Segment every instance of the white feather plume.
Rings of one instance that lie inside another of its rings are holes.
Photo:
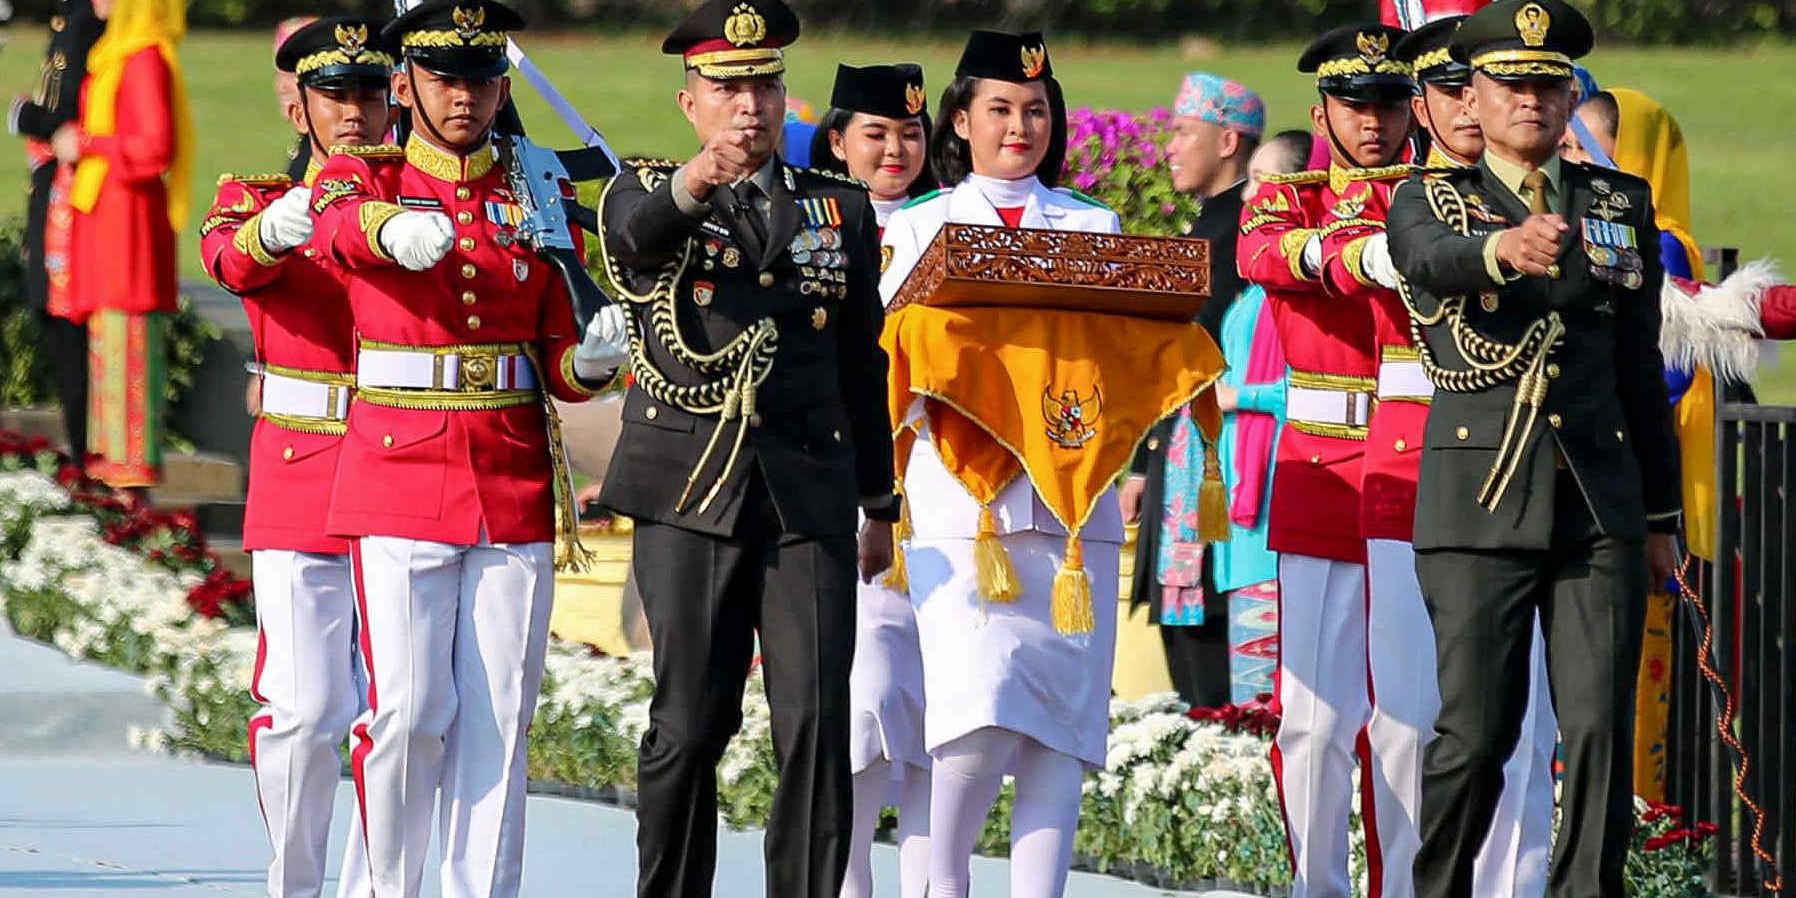
[[[1686,368],[1701,365],[1724,382],[1746,382],[1756,373],[1759,361],[1759,340],[1764,335],[1760,312],[1760,299],[1767,289],[1783,282],[1773,260],[1757,260],[1748,263],[1719,284],[1702,284],[1694,296],[1666,277],[1661,294],[1662,327],[1660,349],[1668,362]]]

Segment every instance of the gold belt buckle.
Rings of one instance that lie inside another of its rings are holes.
[[[460,389],[465,392],[488,391],[495,387],[496,381],[498,358],[497,353],[489,350],[481,350],[460,353]]]

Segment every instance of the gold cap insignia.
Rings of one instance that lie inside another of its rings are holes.
[[[724,36],[731,43],[738,47],[748,47],[758,44],[766,38],[767,28],[765,18],[750,4],[744,3],[736,6],[724,25]]]
[[[926,98],[924,87],[920,84],[908,84],[906,88],[905,96],[907,113],[914,116],[919,114],[924,110],[926,103]]]
[[[1388,54],[1390,44],[1388,35],[1359,33],[1357,37],[1357,45],[1360,56],[1368,66],[1376,66],[1385,59]]]
[[[1551,16],[1545,8],[1536,3],[1528,3],[1516,13],[1515,26],[1524,45],[1530,48],[1539,48],[1545,44],[1551,24]]]
[[[1025,78],[1033,79],[1040,76],[1046,67],[1047,55],[1045,47],[1024,47],[1021,52],[1022,67]]]
[[[477,36],[485,23],[486,17],[486,12],[484,8],[477,7],[472,9],[456,6],[452,12],[452,20],[455,26],[457,35],[465,42],[470,41]]]
[[[355,26],[341,25],[336,26],[334,35],[341,50],[352,58],[360,55],[364,49],[369,36],[368,26],[364,24]]]

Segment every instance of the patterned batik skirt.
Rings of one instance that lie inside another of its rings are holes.
[[[160,483],[164,434],[163,410],[166,379],[165,337],[168,317],[161,313],[137,314],[114,310],[98,310],[89,318],[89,452],[93,457],[88,466],[88,474],[116,488],[146,487]]]

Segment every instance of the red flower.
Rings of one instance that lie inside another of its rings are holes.
[[[1691,830],[1679,828],[1648,839],[1643,847],[1649,852],[1655,852],[1689,840],[1692,834]]]
[[[1718,828],[1716,824],[1708,822],[1700,822],[1695,825],[1694,832],[1694,840],[1706,840],[1714,837],[1718,833]]]

